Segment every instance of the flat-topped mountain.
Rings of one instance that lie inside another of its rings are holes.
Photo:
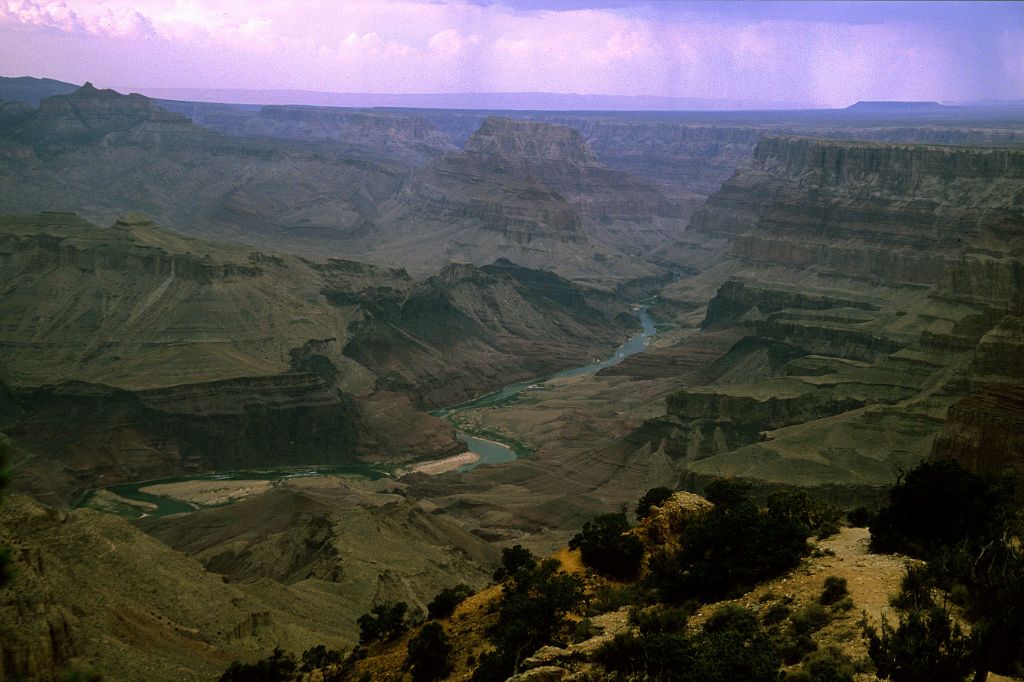
[[[656,245],[681,233],[696,202],[695,195],[610,169],[599,163],[578,132],[566,126],[488,116],[459,153],[450,154],[417,172],[405,190],[384,207],[382,242],[369,253],[384,261],[408,263],[412,256],[430,258],[436,264],[452,258],[484,263],[495,253],[526,266],[547,268],[569,277],[614,280],[655,274],[658,270],[637,258]]]
[[[548,161],[585,166],[596,166],[598,161],[578,131],[568,126],[489,116],[469,139],[463,149],[467,152],[484,156],[501,157],[512,162],[539,164]]]
[[[872,101],[859,101],[845,108],[848,111],[881,112],[907,112],[922,113],[950,108],[935,101],[918,101],[878,100]]]

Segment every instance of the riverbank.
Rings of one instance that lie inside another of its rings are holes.
[[[455,470],[468,465],[477,463],[481,458],[481,454],[471,451],[437,460],[433,460],[411,465],[395,472],[398,477],[413,473],[421,473],[429,475],[436,475]]]
[[[269,480],[192,480],[152,485],[139,488],[139,491],[146,494],[175,499],[200,507],[217,506],[240,500],[267,492],[274,483]]]

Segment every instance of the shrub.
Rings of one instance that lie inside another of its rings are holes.
[[[780,623],[790,616],[791,610],[787,605],[780,603],[775,603],[767,608],[762,615],[762,622],[766,625],[774,625]]]
[[[796,522],[805,526],[819,538],[825,538],[835,534],[839,531],[839,521],[841,513],[837,507],[810,497],[802,491],[778,491],[769,496],[767,502],[768,513],[778,519],[784,519]]]
[[[690,636],[679,633],[657,632],[639,636],[630,633],[618,635],[598,651],[595,658],[607,669],[628,677],[668,681],[699,680],[703,682],[732,682],[736,680],[755,682],[767,682],[776,680],[779,656],[771,641],[761,630],[755,616],[741,607],[723,607],[713,614],[700,632]]]
[[[559,571],[559,561],[550,558],[532,568],[520,568],[504,583],[497,609],[498,621],[488,634],[489,639],[496,645],[496,649],[481,656],[480,662],[472,678],[481,682],[497,679],[504,679],[513,673],[523,657],[545,645],[560,640],[567,629],[565,615],[579,606],[583,596],[583,582],[579,577]]]
[[[824,581],[823,593],[818,597],[818,602],[823,605],[830,605],[834,604],[848,595],[848,584],[845,578],[834,576],[827,576]]]
[[[612,578],[623,579],[634,578],[638,572],[643,555],[643,544],[636,536],[627,534],[631,527],[624,513],[598,515],[592,522],[585,523],[581,531],[570,540],[569,547],[573,549],[580,548],[583,563]]]
[[[867,528],[872,522],[875,514],[865,506],[860,506],[847,512],[847,520],[851,526],[859,528]]]
[[[373,607],[370,613],[361,615],[357,620],[360,630],[359,643],[366,644],[377,641],[391,641],[401,636],[408,629],[404,619],[408,604],[404,602],[399,602],[392,605],[380,605]]]
[[[428,616],[433,619],[447,618],[452,615],[457,606],[475,592],[468,585],[460,584],[454,587],[442,589],[431,601],[427,606],[428,612]]]
[[[679,632],[684,629],[688,620],[697,610],[700,606],[695,602],[690,602],[680,607],[666,607],[662,606],[645,609],[634,609],[630,614],[630,622],[638,627],[641,633],[645,635],[660,632]]]
[[[835,647],[829,647],[817,651],[809,655],[807,659],[803,662],[802,669],[807,675],[807,679],[811,682],[853,682],[855,670],[854,664],[851,658]]]
[[[597,615],[617,610],[625,606],[636,605],[645,602],[645,595],[641,586],[637,584],[628,584],[624,585],[603,585],[598,588],[596,594],[587,608],[588,615]]]
[[[868,651],[880,678],[890,679],[894,682],[962,682],[971,668],[969,638],[963,635],[959,627],[951,621],[948,614],[937,606],[922,610],[915,610],[901,616],[898,625],[894,627],[887,621],[883,619],[880,633],[865,624],[864,635],[868,642]]]
[[[341,663],[342,657],[340,652],[336,650],[328,650],[323,644],[319,644],[304,651],[301,656],[302,664],[301,670],[305,672],[326,667],[330,665]]]
[[[926,558],[943,546],[950,547],[965,541],[983,545],[1002,529],[1012,508],[1013,486],[1009,479],[977,475],[966,471],[956,461],[944,460],[935,462],[925,462],[907,473],[903,480],[890,490],[888,505],[879,511],[871,525],[871,550],[878,552],[900,552]]]
[[[669,499],[673,495],[673,491],[666,487],[656,487],[648,490],[639,500],[635,510],[636,518],[643,519],[648,517],[654,508],[659,506]]]
[[[238,661],[232,662],[228,669],[219,678],[220,682],[278,682],[292,679],[296,670],[296,662],[292,655],[283,651],[279,648],[275,648],[271,656],[251,664],[245,664]]]
[[[537,563],[533,554],[521,545],[519,544],[510,547],[503,548],[502,553],[501,563],[493,575],[494,582],[502,582],[510,578],[523,569],[531,569],[535,567]]]
[[[731,480],[715,480],[706,487],[705,495],[715,506],[706,514],[685,526],[680,537],[680,550],[674,554],[662,552],[653,555],[648,564],[648,584],[656,590],[663,601],[679,602],[691,598],[713,601],[740,591],[763,580],[780,574],[796,566],[807,551],[808,527],[798,518],[798,514],[785,511],[785,505],[776,505],[775,511],[761,511],[749,498],[749,485]]]
[[[447,677],[452,669],[449,659],[452,648],[442,626],[436,622],[428,622],[415,637],[408,642],[407,649],[408,655],[407,659],[411,667],[412,682],[430,682]]]
[[[935,605],[931,592],[936,586],[935,579],[927,568],[923,566],[909,566],[901,582],[901,591],[894,597],[890,598],[890,604],[895,607],[906,610],[919,610],[929,608]]]
[[[790,626],[793,632],[797,634],[811,634],[823,628],[831,622],[831,617],[825,609],[819,604],[815,603],[811,603],[802,609],[794,613],[790,619]]]

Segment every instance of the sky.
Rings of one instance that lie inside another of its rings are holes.
[[[539,92],[702,98],[739,101],[753,107],[782,103],[813,107],[843,107],[860,100],[932,100],[946,102],[1024,98],[1024,2],[849,3],[803,2],[702,2],[576,0],[0,0],[0,76],[31,75],[106,87],[279,89],[371,93]]]

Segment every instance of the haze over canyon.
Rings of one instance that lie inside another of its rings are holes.
[[[742,480],[759,509],[791,494],[813,509],[877,511],[916,466],[954,462],[972,476],[1016,475],[1015,503],[1024,502],[1024,108],[1021,91],[994,98],[981,91],[909,101],[867,99],[836,108],[747,109],[767,94],[627,92],[592,97],[472,88],[341,95],[247,83],[154,84],[150,96],[59,79],[0,77],[0,424],[10,477],[0,501],[0,547],[9,548],[8,583],[0,582],[0,677],[7,679],[209,679],[321,646],[348,658],[303,657],[283,679],[676,679],[609,663],[612,636],[643,637],[664,600],[611,603],[629,591],[587,562],[587,530],[663,487],[662,510],[612,534],[644,541],[636,581],[655,575],[680,529],[728,507],[719,484]],[[557,557],[561,569],[580,576],[587,607],[553,630],[564,634],[500,663],[506,599],[531,573],[514,573],[516,552]],[[895,594],[904,565],[866,551],[867,534],[846,526],[787,579],[848,570],[856,608],[878,621],[888,602],[857,581],[868,564]],[[16,3],[0,12],[0,27],[31,43],[63,30],[85,45],[114,30],[74,2],[59,16]],[[429,678],[413,649],[429,627],[372,639],[396,603],[408,610],[407,624],[440,621],[453,649],[445,674]],[[132,25],[166,41],[179,20],[146,9]],[[729,593],[755,612],[790,587],[781,584]],[[860,637],[839,611],[819,650]],[[464,592],[458,612],[438,618],[432,597],[458,585]],[[555,9],[513,2],[506,12],[524,25]],[[704,615],[691,612],[686,636],[714,638]],[[461,33],[459,49],[482,51],[489,35],[480,24],[477,43]],[[579,20],[620,14],[596,2]],[[877,662],[848,678],[881,680]],[[779,665],[795,678],[805,655]]]

